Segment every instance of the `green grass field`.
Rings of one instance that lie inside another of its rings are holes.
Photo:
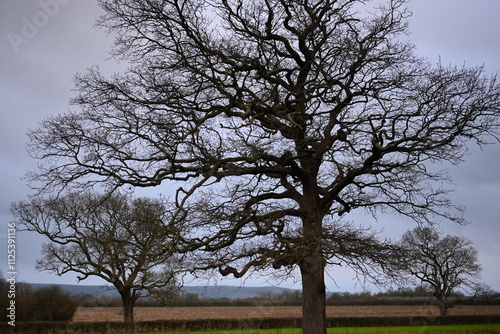
[[[484,325],[457,325],[435,326],[425,326],[381,327],[367,327],[349,328],[345,327],[333,328],[328,328],[328,334],[414,334],[496,334],[500,334],[500,324],[486,324]],[[301,329],[295,329],[279,329],[257,330],[236,330],[214,331],[208,331],[164,332],[160,333],[156,332],[146,333],[137,333],[140,334],[301,334]]]

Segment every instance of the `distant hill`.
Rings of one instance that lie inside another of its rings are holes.
[[[271,286],[265,287],[249,287],[243,286],[211,285],[209,286],[187,286],[183,287],[184,292],[188,293],[197,294],[201,298],[215,299],[226,298],[233,300],[236,299],[244,299],[256,297],[261,293],[269,292],[279,294],[285,291],[292,292],[296,290]],[[63,290],[73,294],[89,294],[96,297],[120,297],[116,289],[111,286],[79,285],[58,284]],[[52,286],[52,284],[46,284],[30,283],[29,285],[34,289]]]
[[[261,293],[269,292],[279,294],[285,291],[292,292],[296,290],[290,289],[270,286],[266,287],[256,287],[234,286],[217,285],[215,286],[188,286],[184,287],[184,292],[196,294],[201,298],[214,298],[212,299],[226,298],[234,300],[235,299],[244,299],[256,297]]]

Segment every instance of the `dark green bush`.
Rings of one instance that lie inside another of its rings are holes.
[[[50,286],[50,287],[38,289],[33,294],[33,299],[34,317],[33,321],[67,321],[71,320],[79,304],[73,299],[71,295],[65,292],[58,286]]]
[[[27,285],[21,283],[17,285],[16,302],[16,322],[37,321],[67,321],[71,320],[78,306],[77,300],[70,294],[64,291],[58,286],[50,286],[34,290]]]

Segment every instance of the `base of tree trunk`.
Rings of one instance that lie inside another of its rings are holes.
[[[326,321],[326,289],[324,281],[324,271],[323,260],[320,254],[316,254],[304,258],[300,266],[301,268],[303,295],[303,334],[326,334],[326,330],[327,326]]]

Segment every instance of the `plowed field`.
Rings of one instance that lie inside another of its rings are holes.
[[[137,307],[134,312],[136,321],[174,320],[221,319],[242,319],[299,318],[303,315],[300,307]],[[389,317],[398,316],[407,317],[420,316],[431,317],[439,315],[439,309],[435,306],[332,306],[327,308],[327,317]],[[116,307],[104,307],[102,308],[79,308],[72,321],[79,322],[123,321],[123,309]],[[449,315],[500,315],[500,306],[456,306],[449,310]]]

